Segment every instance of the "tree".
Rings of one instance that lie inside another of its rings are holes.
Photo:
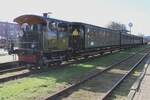
[[[144,37],[144,35],[145,34],[141,33],[136,34],[141,37]]]
[[[109,23],[107,27],[107,28],[111,29],[116,30],[126,31],[127,29],[125,24],[123,24],[112,21],[112,22]]]

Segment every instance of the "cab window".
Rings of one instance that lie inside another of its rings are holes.
[[[50,31],[56,31],[57,29],[57,23],[53,21],[51,22],[49,22],[49,26],[48,26]]]
[[[37,24],[33,24],[32,26],[31,24],[31,31],[38,31],[38,25]]]
[[[62,38],[66,36],[68,32],[68,25],[65,23],[59,23],[58,25],[58,29],[59,37]]]
[[[67,32],[68,30],[67,31],[68,27],[67,29],[68,25],[65,23],[59,23],[58,26],[58,32]]]

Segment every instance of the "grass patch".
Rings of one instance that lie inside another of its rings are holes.
[[[128,56],[138,51],[138,50],[142,50],[144,48],[133,48],[135,49],[131,49],[123,51],[102,57],[98,58],[94,60],[89,60],[88,62],[77,64],[72,65],[69,67],[68,67],[61,69],[57,69],[45,72],[21,79],[20,79],[13,81],[8,82],[3,84],[0,84],[0,100],[26,100],[41,99],[45,96],[49,94],[53,93],[63,88],[69,84],[72,80],[77,79],[83,76],[85,73],[90,72],[90,71],[99,67],[104,68],[109,65],[122,59],[123,58]]]

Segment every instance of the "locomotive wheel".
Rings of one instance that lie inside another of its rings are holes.
[[[109,52],[112,53],[114,51],[112,50]]]
[[[56,61],[58,62],[54,62],[53,65],[56,66],[60,65],[62,62],[63,61]]]
[[[45,60],[48,58],[45,57],[40,58],[37,62],[37,66],[41,68],[39,69],[44,69],[48,68],[49,64],[50,63],[45,63]]]
[[[30,70],[34,70],[34,67],[32,65],[28,64],[26,64],[26,67]]]
[[[89,58],[89,55],[84,55],[84,58]]]
[[[18,66],[20,66],[24,65],[24,63],[20,61],[18,62]]]
[[[100,55],[103,55],[104,53],[105,52],[100,52]]]
[[[39,59],[37,63],[38,63],[39,66],[43,66],[44,65],[44,61],[41,59]]]

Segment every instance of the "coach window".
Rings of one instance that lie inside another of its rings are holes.
[[[89,39],[90,37],[90,28],[87,28],[86,30],[87,34],[86,34]]]
[[[80,27],[80,36],[83,37],[84,37],[84,31],[82,27]]]

